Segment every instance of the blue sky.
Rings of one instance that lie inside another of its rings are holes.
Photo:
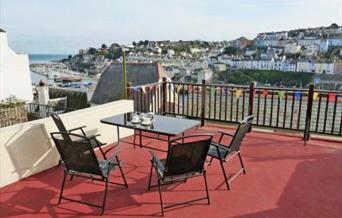
[[[243,36],[254,38],[258,32],[288,30],[298,28],[325,26],[335,23],[342,24],[342,0],[120,0],[0,0],[0,27],[8,32],[10,45],[16,52],[27,53],[62,54],[77,53],[79,49],[92,46],[98,47],[103,43],[110,44],[114,42],[125,43],[142,40],[161,40],[165,39],[180,40],[200,39],[205,40],[230,40]]]

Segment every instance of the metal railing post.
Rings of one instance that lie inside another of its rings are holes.
[[[167,78],[165,77],[163,77],[162,80],[163,83],[162,84],[162,109],[163,114],[167,113],[166,112],[167,96]]]
[[[127,91],[126,89],[127,93],[126,97],[127,95],[127,100],[131,98],[130,94],[131,96],[131,90],[130,90],[132,86],[132,84],[133,83],[129,82],[127,84]]]
[[[255,87],[255,83],[253,80],[251,83],[250,81],[249,94],[249,99],[248,112],[248,116],[254,115],[253,114],[254,99]],[[252,130],[252,126],[249,130],[250,133]]]
[[[207,84],[206,80],[202,80],[201,97],[201,113],[200,117],[201,121],[201,126],[204,126],[205,124],[205,115],[206,111],[205,113],[206,103],[206,84]]]
[[[306,119],[305,122],[304,138],[304,142],[306,145],[306,143],[310,138],[310,131],[311,121],[312,111],[313,101],[314,85],[312,84],[310,84],[309,89],[307,103]]]

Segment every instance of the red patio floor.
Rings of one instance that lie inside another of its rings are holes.
[[[166,210],[165,217],[330,217],[342,217],[342,144],[327,141],[311,140],[305,148],[300,138],[253,132],[249,134],[245,142],[242,146],[242,153],[247,171],[246,175],[238,176],[231,185],[232,191],[226,191],[219,164],[215,160],[210,167],[206,167],[208,174],[208,183],[211,201],[211,205],[207,205],[205,201]],[[57,206],[57,201],[63,173],[63,167],[55,167],[46,171],[0,189],[0,217],[92,217],[98,215],[99,209],[63,200],[61,204]],[[133,148],[130,144],[124,143],[119,146],[122,151],[120,158],[124,161],[123,168],[130,187],[127,189],[110,185],[104,217],[149,217],[160,216],[159,196],[156,189],[146,191],[150,166],[148,149]],[[184,200],[205,196],[205,191],[202,177],[189,180],[188,182],[169,186],[163,188],[163,199],[166,205]],[[96,203],[101,202],[104,187],[102,183],[76,178],[72,182],[68,182],[64,194],[67,196],[89,201]],[[143,139],[144,144],[166,148],[166,143],[150,139]],[[226,165],[227,172],[232,172],[240,167],[238,160],[233,160]],[[206,126],[199,131],[217,131],[217,127]],[[120,181],[119,173],[115,172],[111,181]],[[162,157],[165,153],[157,152]],[[124,140],[132,140],[132,136]]]

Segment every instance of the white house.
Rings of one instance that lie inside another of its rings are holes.
[[[316,44],[312,44],[314,45],[310,45],[306,47],[307,48],[301,51],[301,55],[306,56],[316,56],[318,53],[320,49],[320,46]]]
[[[298,40],[298,44],[301,46],[305,46],[305,47],[313,45],[318,45],[320,44],[320,40],[315,38],[316,37],[311,38],[307,37],[308,38]]]
[[[313,72],[314,68],[314,63],[307,61],[298,61],[297,63],[297,67],[296,71],[299,72]]]
[[[256,49],[254,50],[246,50],[245,53],[246,56],[251,56],[255,54],[256,54],[257,50]]]
[[[324,39],[320,41],[320,52],[323,53],[327,52],[329,47],[329,43],[327,39]]]
[[[225,71],[227,69],[227,65],[225,64],[221,64],[217,63],[215,64],[214,65],[214,71],[217,72]]]
[[[190,52],[191,54],[195,54],[200,52],[202,51],[198,48],[190,48]]]
[[[325,74],[333,74],[334,72],[334,67],[335,67],[333,63],[315,63],[315,66],[314,73]]]
[[[335,64],[333,63],[318,63],[307,61],[299,61],[301,62],[297,62],[297,72],[310,72],[320,74],[333,74],[335,70]]]
[[[328,39],[329,48],[330,46],[333,47],[338,47],[342,46],[342,38],[332,38]]]
[[[297,43],[293,42],[287,42],[289,43],[285,43],[284,48],[284,53],[291,54],[296,54],[300,52],[301,50],[301,46],[297,45]]]
[[[175,51],[172,49],[168,49],[167,52],[168,56],[173,57],[171,56],[175,55]]]
[[[342,63],[335,63],[334,70],[334,74],[341,74],[342,76]]]
[[[283,61],[281,60],[276,60],[278,61],[274,61],[273,71],[274,70],[280,71],[283,70]]]
[[[220,63],[231,65],[233,65],[232,58],[227,55],[221,55],[217,56],[217,62]]]
[[[213,76],[213,71],[212,71],[209,69],[205,69],[203,70],[199,72],[198,71],[197,80],[199,84],[200,82],[201,84],[202,80],[211,81]]]
[[[12,95],[20,99],[28,101],[32,101],[33,98],[32,89],[28,55],[20,54],[15,53],[8,45],[7,34],[6,32],[0,29],[0,99],[2,100]]]
[[[330,47],[338,47],[342,46],[342,39],[340,38],[331,38],[329,39],[324,39],[320,41],[320,52],[324,53],[327,52]]]
[[[297,66],[296,62],[292,61],[283,61],[281,64],[281,70],[284,71],[295,72],[296,70],[296,64]]]

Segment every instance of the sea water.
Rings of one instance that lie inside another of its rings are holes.
[[[40,63],[47,63],[60,60],[68,57],[68,55],[66,54],[29,54],[29,64]],[[37,83],[41,80],[47,80],[47,77],[33,72],[31,70],[31,79],[32,83],[36,84]]]

